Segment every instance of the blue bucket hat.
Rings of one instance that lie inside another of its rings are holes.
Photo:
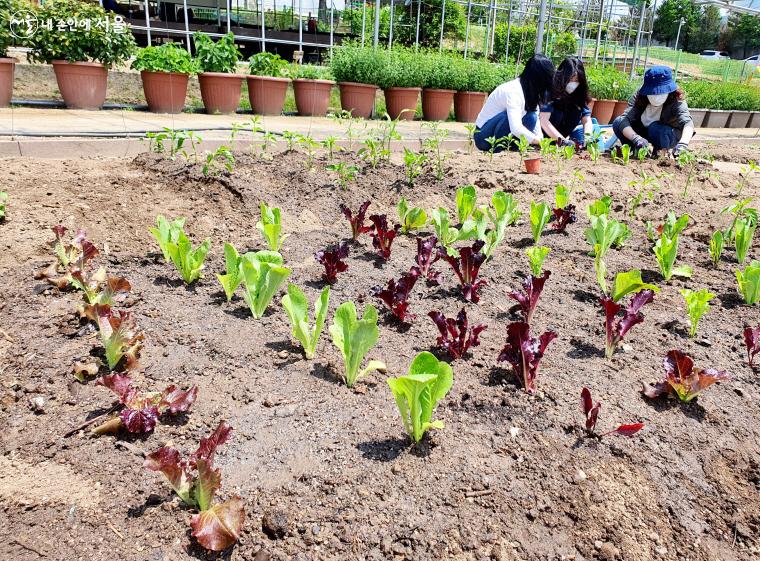
[[[677,89],[677,85],[673,79],[671,69],[666,66],[653,66],[646,71],[644,75],[644,81],[639,93],[642,95],[655,95],[671,93]]]

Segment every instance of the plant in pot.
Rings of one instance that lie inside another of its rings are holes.
[[[421,87],[425,81],[425,67],[419,60],[419,54],[412,50],[404,48],[400,48],[385,52],[386,60],[382,67],[380,85],[384,90],[386,106],[386,110],[391,119],[395,120],[399,118],[407,120],[414,120]]]
[[[282,113],[290,78],[286,76],[289,64],[277,54],[265,52],[254,54],[249,60],[249,74],[247,78],[249,99],[254,114],[271,115],[278,115]]]
[[[490,63],[460,59],[455,59],[452,83],[457,91],[454,97],[455,118],[459,122],[474,122],[481,110],[489,93],[499,85],[503,80],[496,67]]]
[[[384,58],[382,52],[371,47],[362,47],[355,43],[348,43],[334,49],[330,61],[330,69],[339,86],[342,109],[351,113],[353,117],[369,118],[373,112]]]
[[[593,68],[587,71],[587,75],[591,94],[594,98],[594,102],[592,110],[592,117],[597,119],[598,123],[602,125],[608,124],[613,120],[613,116],[617,102],[617,93],[620,89],[622,84],[626,84],[628,79],[626,75],[612,68]]]
[[[616,101],[611,118],[612,121],[624,113],[628,106],[629,101],[640,86],[640,83],[628,80],[626,81],[618,82],[615,84],[616,88],[613,95]]]
[[[430,53],[422,59],[425,67],[425,77],[422,94],[422,104],[423,118],[427,121],[444,121],[448,119],[456,91],[453,87],[455,80],[455,72],[450,56],[434,53]]]
[[[32,11],[33,7],[29,4],[18,2],[14,0],[0,0],[0,107],[5,107],[9,105],[12,97],[12,93],[16,60],[7,56],[7,50],[13,44],[15,38],[17,46],[27,46],[19,44],[19,42],[11,33],[9,22],[12,15],[21,9]]]
[[[235,113],[240,99],[243,75],[235,73],[241,54],[234,42],[234,36],[231,32],[225,35],[215,42],[206,34],[197,32],[193,35],[196,51],[196,58],[201,71],[198,76],[202,99],[207,113]]]
[[[326,116],[332,88],[335,84],[329,68],[315,65],[293,65],[291,71],[293,78],[294,95],[298,114],[304,116]]]
[[[184,108],[189,76],[197,72],[197,65],[188,52],[181,44],[171,42],[158,46],[149,46],[139,50],[132,64],[132,68],[140,71],[145,96],[149,111],[157,113],[180,113]]]
[[[114,13],[106,13],[101,5],[73,0],[53,0],[46,3],[37,10],[37,21],[52,22],[50,28],[40,25],[31,40],[29,59],[33,62],[52,63],[60,91],[67,108],[98,110],[105,101],[107,88],[108,68],[127,61],[136,49],[136,44],[130,30],[121,22],[116,23]],[[69,28],[69,21],[88,21],[93,22],[88,28],[76,26]],[[96,22],[108,21],[108,25],[96,25]]]

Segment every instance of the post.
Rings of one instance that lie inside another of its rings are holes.
[[[674,72],[675,76],[674,79],[677,80],[680,63],[681,55],[681,51],[677,51],[677,55],[675,67]]]
[[[543,47],[543,41],[544,29],[546,18],[546,8],[547,0],[540,0],[539,14],[538,18],[536,40],[535,53],[539,54],[544,52]]]
[[[629,78],[633,79],[635,72],[636,65],[636,61],[638,56],[641,37],[646,11],[646,0],[641,0],[641,13],[638,28],[634,49],[631,68]]]
[[[226,0],[226,13],[227,33],[231,33],[231,0]]]
[[[298,18],[299,40],[299,51],[303,53],[303,35],[302,12],[302,0],[298,0]],[[302,58],[303,61],[303,55]]]
[[[439,53],[442,52],[443,41],[444,35],[445,13],[446,7],[446,0],[442,0],[441,24],[440,28],[439,47]]]
[[[373,46],[375,49],[378,47],[379,39],[380,15],[380,0],[375,0],[374,7],[374,31]]]
[[[184,19],[186,38],[187,51],[191,54],[190,32],[189,31],[189,20],[188,11],[187,0],[183,0]]]
[[[511,20],[513,5],[513,0],[509,0],[509,5],[507,27],[507,31],[505,53],[505,63],[508,63],[509,50],[509,46],[511,27]]]
[[[554,0],[550,1],[548,13],[547,28],[544,34],[546,38],[545,41],[545,46],[544,51],[547,55],[551,55],[550,46],[550,41],[551,33],[550,35],[551,25],[551,16],[553,12],[554,4]]]
[[[334,44],[334,0],[331,0],[330,9],[330,31],[329,36],[330,48],[329,46],[330,52],[331,57],[332,55]]]
[[[147,43],[149,47],[151,44],[151,30],[149,12],[148,0],[145,0],[144,4],[145,22],[146,20]]]
[[[367,4],[366,0],[363,1],[362,20],[361,42],[361,46],[364,47],[365,45],[365,38],[366,20]],[[300,14],[299,16],[299,22],[300,20]]]
[[[490,49],[490,45],[491,27],[493,12],[493,6],[494,0],[489,0],[488,13],[485,29],[484,46],[483,54],[488,57]]]
[[[265,20],[265,0],[262,0],[261,4],[262,8],[261,7],[262,12],[261,29],[261,52],[266,52],[266,43]]]
[[[394,0],[390,0],[390,17],[389,26],[388,49],[392,48],[393,35],[393,31],[394,15],[395,5]]]
[[[498,17],[498,0],[494,0],[493,16],[492,21],[491,31],[489,55],[492,55],[494,52],[495,38],[495,34]]]
[[[594,53],[594,64],[598,63],[599,48],[600,48],[602,29],[604,10],[604,0],[600,0],[599,10],[600,10],[598,22],[598,27],[597,32],[596,43]]]
[[[472,5],[472,0],[468,0],[467,18],[465,43],[464,56],[465,60],[467,58],[469,43],[470,22],[470,18]]]
[[[580,55],[581,61],[585,55],[585,47],[586,35],[588,19],[588,15],[590,0],[585,0],[585,3],[583,11],[582,30],[581,40]]]
[[[674,50],[678,51],[678,44],[680,36],[682,26],[684,22],[684,18],[679,19],[679,24],[675,41]]]
[[[420,28],[421,10],[422,0],[418,0],[417,13],[416,25],[415,38],[415,50],[417,51],[419,48],[419,38]]]

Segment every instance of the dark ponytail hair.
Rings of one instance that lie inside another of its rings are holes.
[[[555,72],[555,67],[549,58],[541,54],[536,54],[527,61],[523,70],[519,77],[521,86],[525,97],[525,110],[529,112],[537,111],[539,104],[546,101],[547,93],[551,91]]]
[[[564,100],[569,101],[574,105],[578,107],[582,107],[590,103],[591,99],[589,92],[589,88],[584,65],[580,58],[572,56],[564,59],[560,64],[554,76],[553,91],[552,98],[555,100]],[[565,90],[566,86],[574,75],[577,76],[578,86],[572,94],[568,94]]]

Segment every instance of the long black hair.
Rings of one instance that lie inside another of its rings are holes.
[[[525,110],[529,112],[536,111],[539,104],[546,100],[547,93],[551,91],[555,72],[555,67],[549,58],[541,54],[536,54],[527,61],[519,79],[525,98]]]
[[[588,83],[583,63],[580,58],[572,56],[566,58],[560,63],[554,76],[552,99],[567,102],[578,107],[582,107],[588,104],[591,100]],[[578,86],[571,95],[565,91],[566,86],[571,80],[575,75]]]

